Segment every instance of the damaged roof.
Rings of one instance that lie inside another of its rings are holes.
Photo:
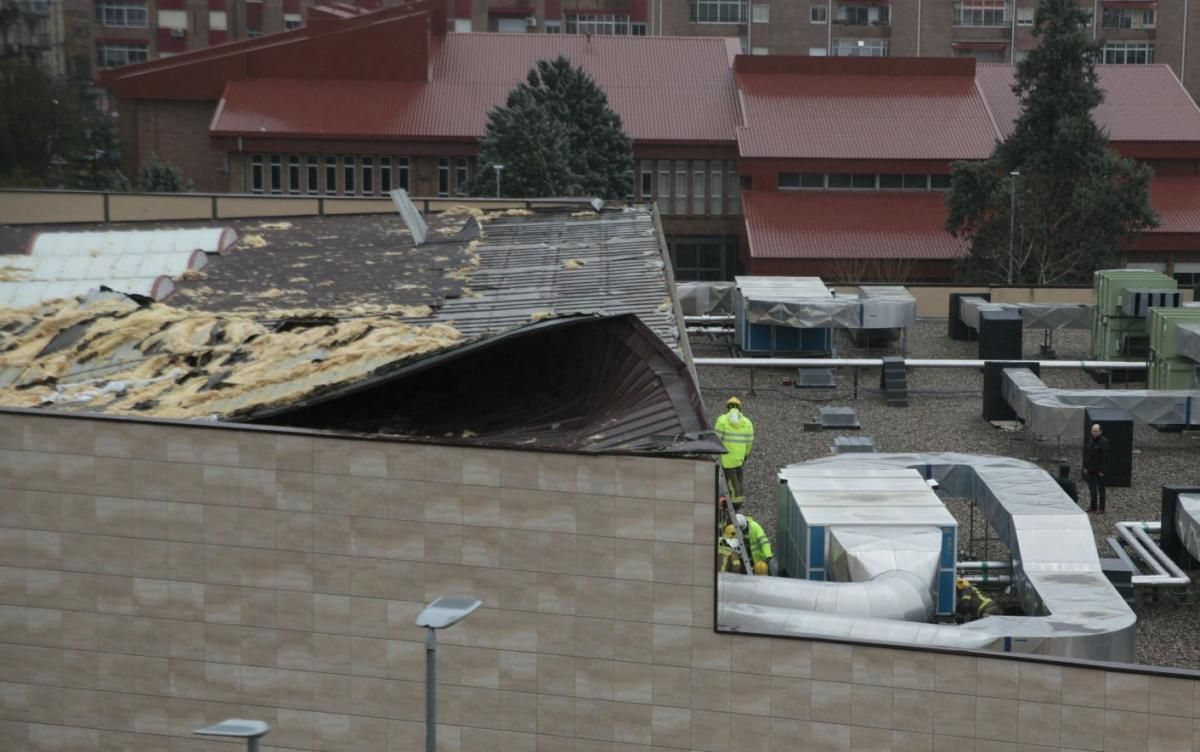
[[[599,212],[452,211],[431,221],[430,242],[418,247],[395,215],[299,219],[238,225],[240,245],[199,272],[187,274],[164,305],[109,292],[22,309],[0,309],[0,404],[189,419],[241,420],[461,440],[480,438],[496,445],[531,439],[553,447],[592,450],[628,448],[651,437],[692,435],[705,430],[703,412],[685,361],[657,225],[648,207]],[[340,408],[306,424],[315,407],[356,395],[375,405],[397,382],[440,363],[443,371],[425,386],[423,404],[446,397],[445,384],[469,380],[452,374],[463,358],[484,344],[499,347],[500,360],[478,373],[494,378],[470,385],[491,403],[507,400],[515,388],[511,382],[499,392],[501,365],[513,357],[542,373],[576,381],[575,392],[556,395],[553,381],[535,393],[549,402],[531,413],[526,399],[517,410],[486,415],[480,406],[456,414],[450,407],[470,401],[454,396],[440,413],[435,437],[429,421],[412,420],[412,400],[350,420]],[[579,315],[590,321],[636,321],[584,337]],[[577,333],[551,348],[533,344],[560,325]],[[593,364],[587,371],[569,376],[563,359]],[[681,439],[659,439],[655,445],[677,449]]]

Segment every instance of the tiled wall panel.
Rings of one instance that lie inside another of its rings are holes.
[[[230,750],[230,745],[194,739],[191,729],[228,717],[260,718],[273,725],[267,748],[295,750],[415,750],[423,748],[424,652],[422,631],[412,623],[424,603],[439,595],[476,595],[485,607],[441,636],[439,658],[440,749],[444,752],[622,752],[677,749],[710,752],[894,751],[1021,752],[1068,750],[1189,752],[1200,747],[1196,685],[1190,680],[1044,665],[1039,663],[722,634],[713,632],[713,465],[702,461],[535,454],[278,434],[245,428],[140,424],[12,413],[0,415],[0,750]]]

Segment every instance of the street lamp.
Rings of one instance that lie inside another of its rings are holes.
[[[436,666],[437,630],[451,627],[465,618],[481,606],[481,600],[459,597],[440,597],[430,604],[417,616],[416,625],[426,629],[426,752],[436,752]],[[499,181],[499,171],[503,166],[497,166],[497,181]]]
[[[259,739],[269,733],[270,727],[267,723],[255,720],[233,719],[228,719],[214,725],[192,731],[193,735],[242,738],[246,740],[247,746],[247,752],[259,752]]]
[[[1010,224],[1009,253],[1007,277],[1007,283],[1011,286],[1013,283],[1014,245],[1015,233],[1015,201],[1016,185],[1017,179],[1020,175],[1019,171],[1014,170],[1009,173],[1010,179]]]
[[[501,196],[501,174],[505,166],[502,164],[494,164],[493,166],[495,171],[496,183],[496,197],[498,200]]]

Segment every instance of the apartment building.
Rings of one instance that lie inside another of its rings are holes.
[[[447,0],[453,31],[729,36],[739,38],[744,53],[819,56],[968,57],[983,62],[1014,62],[1037,43],[1031,34],[1037,0],[722,0],[528,0],[497,4],[482,0]],[[1200,95],[1200,10],[1181,0],[1080,0],[1090,19],[1088,29],[1094,39],[1104,40],[1102,62],[1109,64],[1167,63],[1194,96]]]

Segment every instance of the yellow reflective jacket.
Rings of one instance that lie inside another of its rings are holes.
[[[730,410],[716,419],[715,430],[728,451],[721,457],[722,467],[728,469],[742,466],[752,451],[754,440],[754,431],[753,424],[749,418],[738,411],[739,418],[736,423],[730,418],[736,411]]]
[[[747,517],[747,530],[743,536],[750,551],[753,562],[766,562],[773,557],[773,551],[768,537],[760,524],[752,518]]]

